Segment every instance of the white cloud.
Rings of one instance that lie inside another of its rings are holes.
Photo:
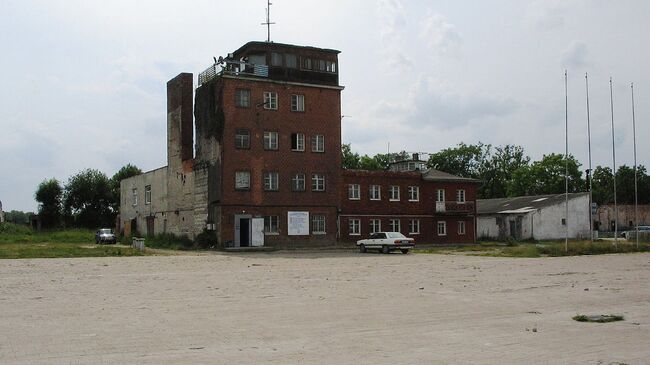
[[[459,47],[462,42],[462,39],[455,26],[449,22],[446,17],[440,14],[429,14],[423,22],[420,34],[423,43],[438,53],[443,55],[452,52],[457,52]]]

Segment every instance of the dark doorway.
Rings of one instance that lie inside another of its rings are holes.
[[[241,219],[240,222],[240,247],[249,247],[250,245],[250,219]]]
[[[154,218],[153,216],[149,216],[146,218],[147,232],[147,236],[153,236],[154,234]]]

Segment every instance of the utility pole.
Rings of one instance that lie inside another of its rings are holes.
[[[589,214],[590,240],[593,245],[594,234],[593,236],[593,206],[592,183],[592,165],[591,146],[590,123],[589,91],[588,82],[588,74],[585,72],[586,98],[587,118],[588,140],[588,164],[589,166],[587,175],[589,186]]]
[[[270,31],[270,26],[276,23],[270,21],[270,6],[273,4],[269,1],[271,0],[267,0],[266,17],[266,22],[260,24],[262,25],[266,25],[267,27],[267,42],[271,42]]]
[[[634,98],[634,92],[633,83],[631,83],[632,109],[633,133],[634,159],[634,178],[635,200],[635,218],[636,242],[636,248],[639,249],[639,232],[638,225],[639,227],[638,216],[638,194],[637,171],[637,161],[636,138],[635,111]]]
[[[613,101],[613,94],[612,79],[610,76],[610,100],[611,114],[612,136],[612,148],[613,164],[613,168],[612,172],[613,174],[614,196],[615,220],[614,219],[615,227],[615,234],[614,238],[615,246],[618,247],[618,211],[617,202],[616,179],[616,165],[615,142],[614,114]]]

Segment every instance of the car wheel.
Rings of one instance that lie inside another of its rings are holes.
[[[362,245],[359,245],[359,252],[362,253],[366,253],[367,251],[367,250],[364,244],[360,244]]]
[[[388,246],[384,245],[383,247],[382,245],[382,253],[387,254],[389,254],[390,251]]]
[[[407,249],[402,249],[400,250],[402,254],[408,254],[409,250]]]

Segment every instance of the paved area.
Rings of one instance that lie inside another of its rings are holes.
[[[338,364],[608,364],[649,364],[650,360],[650,254],[640,254],[561,258],[515,259],[433,255],[363,254],[348,252],[269,253],[192,256],[22,260],[0,260],[0,363],[5,364]],[[576,314],[624,314],[626,321],[605,324],[577,323],[570,318]]]

